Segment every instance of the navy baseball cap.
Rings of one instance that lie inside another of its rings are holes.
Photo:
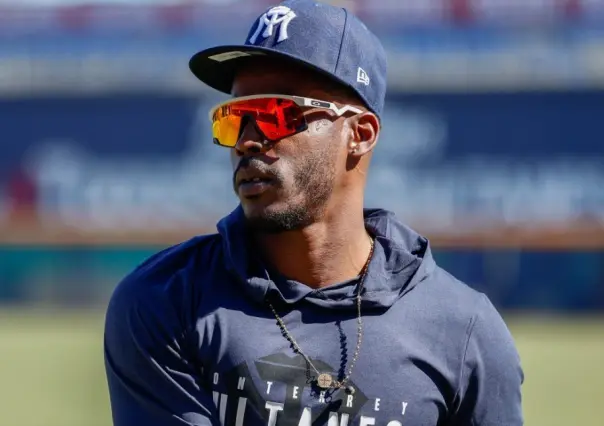
[[[284,59],[319,72],[339,83],[350,88],[359,95],[367,107],[379,117],[382,113],[385,101],[387,68],[386,53],[379,39],[355,16],[346,9],[308,0],[287,0],[269,9],[254,22],[243,45],[228,45],[209,48],[194,55],[189,62],[190,69],[197,78],[209,86],[221,92],[230,94],[235,76],[239,68],[245,65],[245,59],[267,56]]]

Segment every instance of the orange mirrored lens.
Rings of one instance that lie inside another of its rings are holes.
[[[244,117],[249,117],[255,121],[256,125],[266,139],[275,141],[294,134],[304,129],[306,124],[301,108],[293,100],[280,98],[260,98],[251,100],[235,101],[219,108],[213,114],[213,137],[216,143],[223,146],[233,147],[237,144],[241,130],[241,124]]]

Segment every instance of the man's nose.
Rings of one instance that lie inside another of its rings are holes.
[[[254,155],[262,152],[265,146],[264,143],[265,138],[258,130],[253,119],[249,117],[244,117],[241,126],[242,126],[239,138],[234,148],[238,156]]]

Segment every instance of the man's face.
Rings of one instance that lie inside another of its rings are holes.
[[[339,178],[345,171],[347,152],[343,128],[344,118],[339,118],[324,109],[303,109],[309,129],[273,143],[264,144],[265,139],[257,129],[252,120],[244,121],[239,141],[230,154],[234,173],[233,179],[234,189],[249,223],[255,230],[266,232],[283,232],[302,228],[312,223],[324,212],[338,186]],[[329,94],[320,78],[309,72],[288,66],[260,64],[252,64],[239,74],[234,82],[233,93],[235,97],[263,94],[297,95],[321,100],[339,102]],[[262,177],[262,182],[249,182],[254,177]]]

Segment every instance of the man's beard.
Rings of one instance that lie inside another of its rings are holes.
[[[329,157],[323,156],[318,158],[314,158],[298,166],[294,176],[294,191],[291,195],[292,203],[286,206],[275,209],[268,208],[260,215],[246,218],[249,229],[256,232],[274,234],[302,229],[316,222],[323,214],[333,191],[335,179],[335,166]]]
[[[254,232],[269,234],[275,234],[302,229],[313,223],[316,215],[312,214],[302,205],[288,207],[286,210],[272,211],[268,211],[259,216],[250,217],[246,218],[247,227]]]

